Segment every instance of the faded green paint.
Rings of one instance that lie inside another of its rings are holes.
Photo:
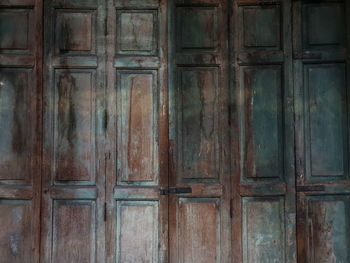
[[[243,263],[278,263],[285,262],[284,255],[284,223],[284,200],[280,197],[269,198],[259,197],[255,198],[248,197],[244,198],[242,203],[243,207],[243,235],[244,239],[243,248],[244,253],[243,256]]]
[[[281,70],[275,67],[256,67],[254,68],[248,68],[244,70],[245,94],[245,124],[246,134],[245,165],[246,177],[257,177],[262,178],[281,177],[283,174],[283,167],[282,116],[282,109]]]
[[[345,85],[345,73],[343,65],[339,64],[331,65],[312,65],[305,67],[305,79],[306,83],[305,96],[305,104],[306,124],[309,128],[310,133],[308,138],[310,141],[310,152],[311,172],[310,176],[314,177],[327,176],[325,177],[336,176],[344,176],[347,169],[345,165],[347,156],[346,152],[347,148],[346,118],[346,105],[347,103]]]

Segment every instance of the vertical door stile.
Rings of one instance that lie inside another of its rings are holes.
[[[253,263],[260,262],[296,262],[295,216],[294,147],[293,107],[291,16],[291,1],[254,1],[240,0],[234,2],[232,8],[230,49],[234,50],[230,60],[232,70],[231,93],[231,149],[233,211],[232,228],[233,262]]]
[[[43,162],[44,166],[42,208],[41,261],[49,263],[68,262],[105,262],[104,214],[105,190],[104,118],[104,94],[105,84],[104,69],[105,65],[104,50],[105,12],[106,8],[104,0],[93,0],[89,1],[79,0],[65,1],[45,1],[44,12],[44,40],[45,44],[44,53],[44,129]]]
[[[160,194],[162,189],[168,187],[168,131],[167,56],[167,1],[161,0],[134,0],[130,1],[118,0],[108,0],[107,29],[107,110],[108,114],[107,147],[111,157],[107,164],[106,174],[107,178],[106,190],[107,212],[107,262],[142,262],[163,263],[168,262],[168,197]]]

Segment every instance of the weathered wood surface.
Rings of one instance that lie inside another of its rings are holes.
[[[295,238],[296,228],[294,165],[293,91],[292,74],[291,16],[290,9],[293,1],[268,1],[249,0],[235,1],[232,7],[230,24],[234,31],[231,37],[231,50],[235,50],[231,57],[232,80],[231,97],[231,134],[232,146],[231,150],[233,187],[232,191],[233,203],[232,238],[234,262],[243,262],[247,263],[258,262],[296,262],[296,242]]]
[[[42,107],[41,103],[42,85],[42,49],[43,45],[42,36],[42,0],[16,0],[14,1],[0,1],[0,256],[0,262],[5,263],[11,262],[16,263],[24,262],[33,263],[39,262],[40,238],[40,218],[41,180],[41,135],[42,131],[41,124]]]
[[[324,187],[324,191],[314,192],[307,191],[298,193],[297,197],[298,253],[298,262],[314,263],[319,262],[350,262],[349,248],[350,244],[349,193],[348,189],[350,184],[349,165],[349,65],[349,18],[349,1],[335,1],[315,3],[299,2],[294,4],[294,22],[295,28],[293,33],[294,47],[294,85],[295,89],[296,141],[297,187],[309,188],[314,186]]]
[[[290,0],[55,0],[0,0],[0,263],[19,262],[85,263],[90,262],[140,262],[159,263],[174,262],[315,263],[350,262],[349,87],[350,4],[343,0],[294,1]],[[174,194],[166,191],[190,188],[191,192]]]
[[[167,56],[168,52],[167,41],[167,0],[141,1],[108,0],[107,5],[107,33],[106,37],[107,71],[106,109],[107,113],[106,150],[108,154],[106,161],[106,205],[107,209],[106,226],[106,262],[112,263],[143,262],[155,263],[168,262],[168,197],[160,194],[160,189],[168,188],[168,121]]]
[[[105,25],[105,2],[101,0],[82,1],[78,0],[68,1],[45,1],[44,12],[45,38],[44,61],[45,66],[43,95],[45,102],[44,114],[43,181],[41,245],[41,262],[85,262],[105,262],[104,206],[105,198],[105,158],[104,135],[105,53],[104,29]]]
[[[228,100],[229,95],[228,82],[229,73],[228,69],[227,22],[227,2],[219,0],[213,1],[198,0],[194,1],[171,1],[170,11],[169,66],[169,78],[170,156],[170,186],[192,187],[192,194],[174,195],[169,196],[169,236],[170,262],[227,262],[231,261],[230,210],[230,183],[229,164]],[[198,184],[204,189],[212,188],[214,192],[198,191]]]

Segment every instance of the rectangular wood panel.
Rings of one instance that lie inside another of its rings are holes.
[[[34,262],[30,260],[33,246],[32,239],[34,229],[32,227],[33,223],[32,206],[30,200],[8,200],[2,199],[0,202],[0,223],[1,227],[0,236],[0,263],[6,263],[11,262],[11,263]]]
[[[157,201],[117,201],[117,262],[120,263],[155,263],[159,262],[158,247],[158,232],[159,224],[158,226],[159,205]]]
[[[153,70],[118,70],[117,74],[118,80],[118,113],[119,134],[118,141],[120,164],[121,175],[118,179],[120,183],[157,184],[158,180],[158,120],[157,116],[158,112],[158,104],[157,71]]]
[[[32,7],[27,8],[16,8],[10,9],[4,8],[0,8],[0,30],[1,34],[0,43],[0,52],[10,54],[33,54],[34,44],[35,43],[34,36],[34,26],[33,21],[35,13]]]
[[[52,244],[53,256],[52,262],[55,263],[92,262],[96,262],[95,256],[96,246],[96,232],[95,203],[91,201],[55,200],[53,206],[53,233],[54,239]]]
[[[243,263],[279,263],[285,261],[285,236],[284,199],[279,197],[246,197],[242,199],[243,213],[243,234],[244,238],[243,249]]]
[[[194,198],[180,198],[178,203],[179,209],[179,220],[177,241],[179,245],[179,263],[194,263],[198,262],[207,263],[221,262],[221,257],[220,253],[221,249],[220,244],[220,207],[219,200],[214,198],[210,199]]]
[[[197,7],[185,6],[180,6],[176,8],[177,16],[177,26],[180,34],[178,40],[178,50],[183,52],[200,50],[205,51],[216,51],[218,44],[218,12],[216,6],[201,6]]]
[[[239,8],[240,19],[243,26],[242,30],[241,49],[259,49],[278,50],[282,47],[281,42],[281,22],[280,18],[281,12],[279,4],[271,4],[264,7],[265,8],[261,8],[257,5],[253,5],[241,6]]]
[[[298,225],[301,231],[298,233],[300,241],[304,242],[300,248],[300,255],[302,255],[301,262],[317,263],[340,262],[348,262],[350,259],[350,254],[348,248],[350,244],[350,225],[349,221],[350,211],[350,200],[348,195],[324,195],[306,196],[301,199],[299,214],[300,218]]]
[[[68,9],[58,9],[55,13],[55,43],[55,48],[56,54],[85,54],[91,54],[89,55],[96,54],[96,25],[95,27],[96,19],[96,10],[83,10],[79,11]]]
[[[11,181],[17,183],[27,184],[31,182],[31,178],[33,174],[33,164],[32,159],[35,153],[35,128],[36,120],[33,114],[36,110],[36,100],[37,96],[35,86],[33,86],[34,82],[33,70],[21,68],[14,69],[6,68],[0,68],[0,129],[2,130],[0,138],[0,151],[1,155],[0,166],[0,180]]]
[[[96,110],[95,103],[95,72],[87,70],[56,70],[55,75],[55,140],[54,144],[55,150],[55,179],[57,182],[68,181],[85,181],[85,183],[93,183],[95,175],[94,162],[95,157],[94,146],[94,140],[95,114]]]
[[[157,40],[159,32],[158,29],[158,13],[156,9],[150,10],[118,10],[117,13],[118,24],[117,27],[117,36],[120,40],[117,47],[117,53],[122,54],[155,55],[158,49],[158,42]]]
[[[241,95],[244,102],[244,111],[242,112],[244,121],[244,129],[241,136],[244,138],[242,148],[244,152],[244,169],[243,180],[262,179],[284,178],[283,161],[284,157],[283,126],[283,96],[282,69],[277,66],[258,66],[254,67],[242,67],[241,79],[242,83]]]
[[[345,47],[346,43],[345,34],[345,8],[343,1],[333,1],[335,2],[307,3],[302,5],[303,35],[303,48],[313,50],[332,49],[341,47]]]
[[[219,89],[218,84],[218,72],[217,68],[180,68],[178,76],[179,81],[176,100],[178,109],[177,116],[177,140],[180,150],[178,154],[178,173],[182,175],[183,179],[195,179],[200,181],[200,179],[218,179],[219,149],[219,143],[218,112]]]
[[[347,131],[347,98],[346,89],[345,69],[343,64],[321,64],[314,65],[304,65],[305,101],[304,99],[305,107],[304,109],[306,117],[305,121],[306,129],[305,139],[311,142],[306,149],[310,151],[307,160],[310,166],[307,169],[307,176],[308,180],[325,180],[325,177],[338,177],[338,180],[347,177],[347,164],[348,160],[347,153],[348,136]]]

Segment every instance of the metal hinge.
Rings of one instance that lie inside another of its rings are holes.
[[[192,193],[192,188],[190,187],[171,187],[164,189],[160,189],[160,193],[161,195],[178,194],[188,193]]]

